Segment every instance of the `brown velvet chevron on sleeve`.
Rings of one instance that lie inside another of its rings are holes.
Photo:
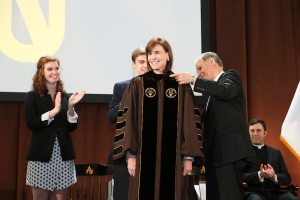
[[[126,156],[126,152],[131,149],[132,143],[131,138],[135,139],[136,135],[137,127],[140,127],[135,123],[138,123],[138,113],[137,108],[138,110],[139,100],[137,86],[141,80],[139,78],[135,78],[131,80],[131,81],[128,87],[125,91],[122,98],[118,112],[118,116],[116,124],[116,129],[114,143],[113,156],[113,160],[116,160],[122,157]],[[130,152],[133,153],[135,152]]]

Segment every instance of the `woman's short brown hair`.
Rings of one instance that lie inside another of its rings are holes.
[[[146,54],[148,55],[156,45],[158,45],[162,46],[164,50],[168,53],[169,57],[169,59],[166,64],[166,68],[164,69],[164,73],[168,72],[166,71],[171,71],[173,63],[173,55],[171,47],[169,43],[163,38],[157,37],[155,37],[151,39],[150,40],[147,44],[145,50],[146,48]],[[148,64],[149,66],[149,61]]]

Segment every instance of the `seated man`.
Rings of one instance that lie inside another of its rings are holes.
[[[295,195],[288,191],[279,190],[280,186],[288,186],[291,182],[291,178],[286,167],[284,160],[280,151],[279,150],[264,144],[264,140],[267,134],[265,122],[263,120],[253,119],[248,124],[250,136],[257,158],[257,162],[249,164],[244,168],[242,172],[242,176],[243,182],[247,183],[247,189],[245,193],[245,199],[250,200],[263,200],[267,199],[278,200],[288,199],[291,200],[298,199]]]

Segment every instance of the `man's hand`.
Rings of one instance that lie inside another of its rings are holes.
[[[274,180],[275,176],[275,172],[273,167],[269,164],[266,165],[262,164],[260,166],[260,176],[263,178],[271,179]]]
[[[181,84],[190,84],[193,79],[193,77],[191,73],[187,72],[179,72],[177,73],[171,74],[170,77],[175,78],[178,83]]]

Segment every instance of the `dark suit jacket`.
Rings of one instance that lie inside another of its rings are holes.
[[[123,94],[125,90],[128,86],[130,82],[130,80],[126,80],[126,81],[119,82],[114,85],[112,98],[110,102],[109,103],[109,111],[107,115],[108,121],[111,123],[116,123],[117,119],[118,111]],[[125,165],[127,166],[125,158],[117,160],[113,160],[112,157],[112,153],[113,147],[108,158],[108,163],[113,164],[121,165]]]
[[[119,82],[114,85],[112,98],[110,102],[109,103],[109,111],[107,117],[109,122],[112,123],[116,123],[117,119],[117,115],[119,107],[123,94],[125,90],[128,86],[130,82],[130,80],[126,80],[126,81]]]
[[[266,189],[273,190],[277,190],[280,185],[289,185],[291,181],[290,174],[289,174],[284,160],[280,151],[279,150],[266,145],[267,151],[267,164],[269,164],[273,167],[275,172],[277,176],[278,183],[276,185],[273,181],[266,179],[262,182],[259,181],[258,172],[260,169],[260,164],[262,164],[257,161],[256,163],[249,163],[246,167],[242,172],[242,176],[243,182],[246,182],[249,190],[262,191]]]
[[[214,167],[223,165],[247,158],[253,157],[254,154],[248,131],[246,119],[246,111],[245,98],[241,79],[238,73],[233,70],[229,70],[220,76],[217,82],[198,78],[195,83],[194,90],[205,94],[210,95],[208,106],[203,115],[203,131],[204,145],[206,164]]]
[[[27,126],[32,132],[32,137],[27,156],[27,160],[36,161],[47,162],[51,159],[52,152],[54,145],[55,138],[57,136],[61,151],[62,161],[71,160],[75,159],[75,154],[70,132],[77,128],[77,123],[71,123],[67,121],[68,96],[62,94],[62,101],[61,103],[62,107],[60,112],[55,116],[53,121],[48,125],[48,121],[41,121],[41,115],[53,109],[54,105],[50,95],[41,96],[36,93],[36,92],[32,91],[27,94],[25,102],[25,110],[27,122]]]

